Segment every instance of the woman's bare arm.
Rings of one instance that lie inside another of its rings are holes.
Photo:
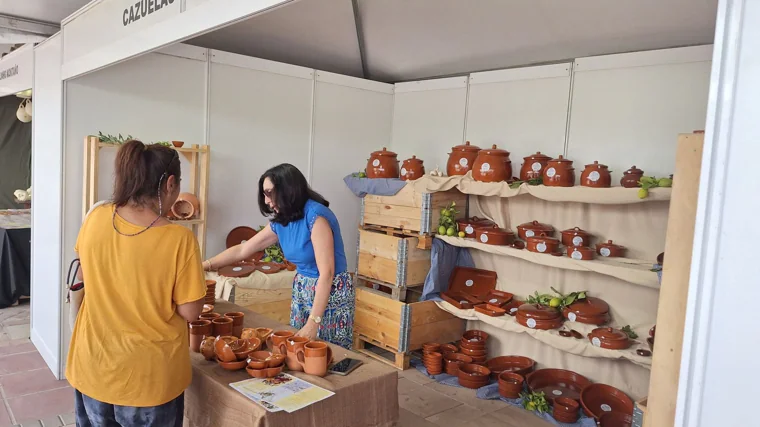
[[[179,315],[187,321],[189,322],[197,320],[202,312],[205,297],[196,301],[176,306],[176,310]]]
[[[207,262],[203,262],[205,270],[216,269],[250,258],[257,252],[261,251],[278,242],[278,238],[269,225],[260,231],[251,239],[241,244],[234,246],[211,258]]]

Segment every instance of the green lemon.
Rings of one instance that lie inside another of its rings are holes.
[[[262,260],[265,262],[271,262],[272,260],[272,258],[268,256],[269,257],[266,257]]]
[[[359,175],[360,178],[366,178],[366,173],[364,172],[360,172]]]
[[[458,235],[460,238],[464,238],[466,235],[467,234],[463,231],[460,231],[458,234]]]
[[[447,236],[454,236],[456,233],[456,231],[454,227],[449,227],[447,231],[446,232]]]
[[[445,226],[440,226],[438,230],[438,233],[442,235],[445,235],[447,232],[447,230]]]
[[[640,188],[638,191],[638,197],[641,199],[643,199],[647,197],[648,195],[648,190],[644,188]]]
[[[559,306],[561,302],[561,299],[557,297],[551,299],[549,304],[551,308],[552,307],[556,307],[555,308]]]
[[[659,178],[658,185],[660,187],[671,187],[672,185],[673,180],[669,178],[661,178],[660,180]]]
[[[534,411],[535,409],[535,404],[532,402],[528,402],[526,406],[526,409],[530,411]]]

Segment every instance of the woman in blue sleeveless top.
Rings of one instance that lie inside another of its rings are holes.
[[[279,242],[286,259],[296,265],[297,273],[294,279],[290,326],[300,329],[297,335],[313,339],[318,338],[350,349],[352,344],[355,293],[351,277],[347,270],[347,264],[339,224],[327,201],[320,195],[311,189],[302,173],[294,165],[282,164],[267,170],[260,178],[258,200],[262,214],[271,217],[270,227],[266,227],[246,242],[228,249],[203,263],[206,270],[216,269],[251,257],[257,252]]]

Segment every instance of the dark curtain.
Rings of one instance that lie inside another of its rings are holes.
[[[22,123],[17,119],[16,114],[18,107],[22,100],[14,95],[10,95],[0,98],[0,209],[23,208],[14,202],[13,192],[18,189],[25,190],[30,187],[31,177],[31,143],[32,123]]]

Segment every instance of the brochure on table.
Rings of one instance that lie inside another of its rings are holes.
[[[229,384],[232,388],[260,405],[270,412],[284,411],[291,413],[332,396],[334,393],[295,377],[284,373],[268,379],[251,379]]]

